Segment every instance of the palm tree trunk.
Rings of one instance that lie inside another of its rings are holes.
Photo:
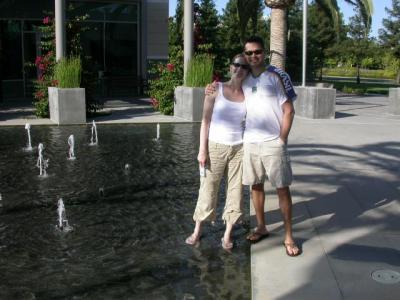
[[[283,70],[285,69],[286,57],[287,32],[287,8],[273,8],[271,11],[271,23],[270,46],[270,64],[279,68]]]

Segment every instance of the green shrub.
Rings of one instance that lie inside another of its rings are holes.
[[[386,69],[380,70],[360,69],[360,76],[362,77],[369,78],[373,78],[392,79],[396,78],[396,70],[395,70],[388,68]],[[335,68],[324,68],[323,71],[323,75],[328,76],[351,77],[356,77],[357,75],[357,69],[354,67],[339,67]]]
[[[185,82],[185,86],[192,87],[204,87],[212,81],[213,71],[213,60],[211,56],[207,54],[203,54],[201,55],[197,55],[193,57],[188,66]]]
[[[148,94],[151,99],[153,107],[157,110],[166,115],[172,115],[174,106],[174,91],[176,87],[183,84],[183,52],[181,47],[177,46],[174,46],[169,48],[169,55],[170,59],[168,63],[155,63],[149,67],[149,75],[151,79],[149,81],[149,89]]]
[[[68,58],[64,58],[57,62],[54,71],[54,78],[57,82],[57,86],[60,88],[76,88],[80,87],[81,80],[82,66],[81,61],[79,57],[72,57]]]
[[[367,92],[367,88],[365,87],[357,87],[344,85],[343,87],[337,86],[338,87],[334,86],[339,90],[340,90],[345,93],[361,95],[363,95]]]

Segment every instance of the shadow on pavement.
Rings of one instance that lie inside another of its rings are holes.
[[[399,206],[400,194],[400,142],[386,142],[353,147],[338,145],[306,144],[295,144],[290,146],[290,152],[294,165],[295,184],[291,189],[294,201],[293,208],[293,225],[299,224],[311,218],[313,226],[326,249],[326,255],[343,299],[358,299],[362,296],[366,299],[394,299],[387,295],[400,290],[399,285],[386,285],[375,282],[370,277],[371,272],[379,268],[390,269],[400,272],[400,214]],[[309,283],[304,285],[277,299],[300,299],[310,291]],[[265,212],[267,224],[274,224],[282,221],[280,209]],[[304,271],[304,281],[310,283],[318,276],[318,262],[312,268]],[[300,229],[297,233],[299,244],[307,243]],[[272,234],[283,234],[283,224],[273,230]],[[327,260],[324,256],[319,261]],[[252,216],[252,222],[256,222]]]

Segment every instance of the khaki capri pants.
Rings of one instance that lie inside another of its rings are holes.
[[[194,221],[215,221],[216,217],[216,209],[220,184],[223,176],[225,176],[226,184],[226,200],[222,219],[226,222],[233,224],[237,222],[243,215],[243,197],[242,174],[242,167],[243,149],[242,144],[230,146],[209,141],[208,145],[209,157],[209,161],[206,167],[206,177],[200,177],[200,184],[199,195],[195,211],[193,217]]]

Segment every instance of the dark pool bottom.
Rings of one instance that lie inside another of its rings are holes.
[[[219,220],[215,226],[205,225],[200,247],[196,248],[185,245],[184,239],[193,229],[192,215],[196,203],[199,183],[197,158],[199,126],[188,124],[161,125],[161,139],[155,142],[156,124],[148,125],[126,125],[98,126],[99,146],[90,146],[90,126],[41,127],[32,126],[31,130],[33,147],[42,142],[45,147],[44,156],[49,159],[48,178],[40,178],[36,167],[37,151],[23,152],[27,139],[24,127],[0,128],[0,289],[0,299],[250,299],[250,249],[244,238],[248,228],[239,225],[234,228],[233,237],[236,241],[232,254],[221,249],[220,241],[225,225]],[[57,221],[57,199],[63,197],[69,222],[75,229],[69,233],[60,233],[55,228]],[[76,161],[67,160],[68,149],[67,138],[74,133]],[[218,207],[218,217],[222,214],[224,194],[221,186],[222,193]],[[249,204],[245,203],[247,216]],[[130,165],[129,170],[124,169],[126,164]]]

